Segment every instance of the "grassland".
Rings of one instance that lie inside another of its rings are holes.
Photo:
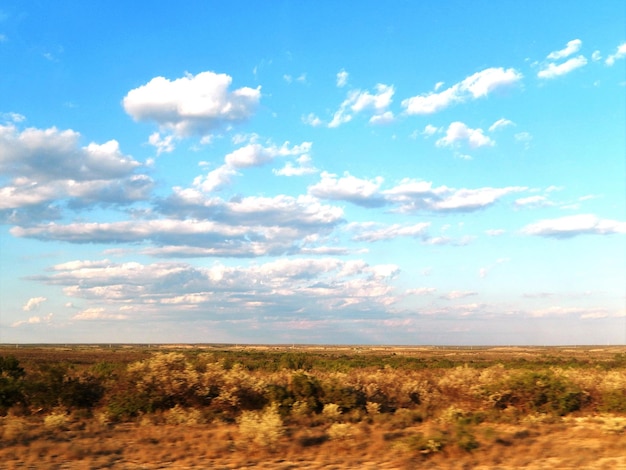
[[[491,347],[487,348],[179,345],[52,345],[4,346],[0,346],[0,469],[27,468],[39,469],[156,468],[375,469],[452,468],[464,469],[565,468],[613,469],[626,468],[626,347]]]

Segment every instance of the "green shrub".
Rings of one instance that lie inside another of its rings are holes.
[[[4,357],[0,356],[0,412],[4,412],[16,404],[22,402],[24,398],[23,393],[24,382],[23,378],[25,374],[24,369],[19,365],[19,361],[13,356]]]
[[[336,382],[332,382],[323,386],[323,403],[326,404],[330,403],[337,404],[344,413],[354,409],[364,409],[366,402],[366,395],[361,391],[353,387],[343,386]]]
[[[626,390],[616,389],[604,391],[601,395],[601,402],[599,406],[599,410],[603,412],[620,413],[626,413]]]
[[[456,430],[455,436],[456,440],[456,445],[461,449],[467,452],[474,450],[480,446],[474,435],[466,426],[459,425]]]
[[[501,382],[487,386],[486,391],[490,394],[490,398],[496,408],[502,409],[513,407],[523,412],[550,413],[561,416],[580,409],[586,403],[587,397],[583,390],[563,377],[559,377],[550,371],[524,371],[513,375]]]
[[[322,408],[322,401],[323,389],[317,378],[302,372],[296,372],[291,377],[289,388],[291,393],[297,401],[305,403],[309,410],[319,413]]]

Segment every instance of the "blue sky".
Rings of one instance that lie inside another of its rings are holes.
[[[626,342],[626,54],[625,5],[620,1],[586,2],[402,2],[69,2],[7,1],[0,8],[0,342],[167,342],[433,344],[613,344]]]

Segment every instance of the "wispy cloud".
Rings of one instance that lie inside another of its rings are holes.
[[[524,234],[564,239],[586,234],[600,235],[621,234],[626,233],[626,222],[622,222],[606,219],[601,219],[592,214],[581,214],[577,215],[544,220],[525,226],[522,230]]]
[[[520,81],[523,77],[521,73],[512,68],[507,69],[501,68],[488,68],[469,76],[462,81],[440,92],[436,91],[441,87],[436,85],[435,92],[419,95],[403,100],[401,104],[409,115],[430,114],[441,111],[454,104],[485,97],[499,88],[509,87]]]

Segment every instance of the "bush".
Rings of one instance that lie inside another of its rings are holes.
[[[0,355],[0,413],[4,414],[5,411],[24,400],[23,391],[24,384],[23,379],[25,375],[24,369],[19,365],[19,361],[13,356],[4,357]]]
[[[366,397],[364,393],[353,387],[343,386],[335,382],[323,386],[323,402],[327,404],[332,403],[338,405],[344,413],[354,409],[364,409],[366,402]]]
[[[336,420],[340,418],[342,414],[342,411],[340,407],[336,404],[332,403],[327,403],[329,404],[324,405],[322,412],[323,416],[330,420]]]
[[[46,428],[54,430],[59,429],[63,429],[67,423],[68,419],[66,413],[61,411],[62,412],[54,412],[48,415],[44,419],[44,425]]]
[[[606,390],[601,395],[601,402],[599,406],[599,410],[605,412],[626,413],[626,390]]]
[[[328,430],[328,435],[330,439],[335,440],[343,440],[352,438],[355,434],[354,429],[354,425],[347,423],[333,423]]]
[[[238,420],[240,433],[244,440],[254,443],[262,447],[274,447],[285,431],[280,414],[276,405],[272,405],[261,412],[257,411],[244,411]]]
[[[322,408],[322,402],[321,398],[323,394],[323,390],[318,380],[314,377],[302,372],[292,374],[289,386],[291,393],[298,402],[305,403],[310,411],[320,412]]]
[[[196,425],[202,423],[202,416],[199,410],[195,409],[186,409],[180,406],[181,405],[177,405],[171,409],[164,412],[165,421],[167,424],[180,425]]]
[[[513,407],[523,412],[552,413],[561,416],[580,409],[586,403],[586,395],[578,386],[549,371],[540,372],[532,371],[524,371],[510,377],[503,382],[486,387],[487,392],[490,393],[490,399],[496,408],[502,409]]]

